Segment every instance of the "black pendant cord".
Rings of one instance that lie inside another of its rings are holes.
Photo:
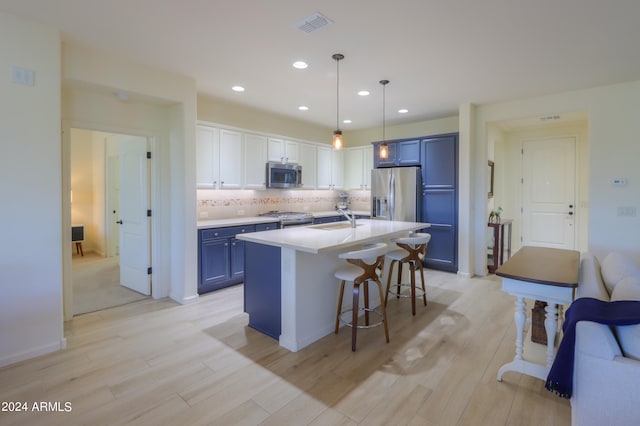
[[[386,98],[386,83],[382,83],[383,85],[383,102],[382,106],[383,126],[383,142],[387,141],[386,140],[385,128],[386,118],[385,110]]]
[[[336,93],[336,112],[337,110],[336,119],[336,132],[339,132],[339,97],[340,79],[339,64],[340,60],[344,59],[344,55],[338,53],[331,56],[336,62],[336,74],[337,78]]]
[[[386,86],[389,82],[389,80],[380,80],[379,83],[382,84],[383,88],[383,100],[382,105],[383,127],[383,134],[382,143],[385,144],[386,140],[386,113],[385,109],[386,101]]]
[[[339,68],[339,64],[340,58],[336,59],[337,74],[337,78],[336,103],[336,109],[337,113],[336,118],[336,130],[339,130],[339,93],[340,79]]]

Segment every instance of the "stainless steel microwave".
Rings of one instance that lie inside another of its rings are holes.
[[[266,180],[268,188],[297,188],[301,186],[302,182],[301,183],[302,174],[301,165],[293,163],[268,162],[266,165]]]

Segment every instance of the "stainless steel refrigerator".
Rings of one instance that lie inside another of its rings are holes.
[[[396,167],[394,168],[386,168],[372,169],[371,188],[371,200],[372,204],[371,219],[417,222],[421,221],[421,200],[422,188],[420,167]]]

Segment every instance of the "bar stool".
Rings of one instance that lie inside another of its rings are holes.
[[[383,301],[383,289],[376,270],[383,263],[387,247],[386,243],[379,243],[360,250],[343,253],[337,256],[341,259],[345,259],[348,264],[335,271],[335,277],[341,281],[340,292],[336,316],[335,333],[338,334],[342,314],[352,310],[352,321],[344,324],[352,328],[352,351],[356,350],[357,328],[369,328],[383,324],[387,344],[389,340],[386,312]],[[369,308],[369,294],[368,281],[374,281],[378,286],[380,301],[380,311]],[[345,285],[346,281],[353,282],[353,296],[352,309],[341,311]],[[369,312],[380,315],[381,321],[374,324],[370,324]],[[363,284],[364,308],[359,308],[360,284]],[[358,325],[358,313],[363,310],[365,314],[365,325]]]
[[[389,268],[385,298],[384,304],[386,308],[388,296],[391,291],[390,286],[392,272],[395,264],[399,262],[399,267],[397,277],[397,291],[393,293],[397,298],[404,297],[411,297],[412,301],[412,314],[416,315],[416,288],[415,277],[416,267],[420,270],[422,287],[421,294],[423,298],[425,307],[427,305],[425,281],[424,275],[423,262],[426,252],[427,245],[432,235],[425,233],[414,233],[407,237],[392,239],[400,248],[387,253],[386,257],[392,260]],[[402,269],[404,263],[408,263],[410,268],[411,277],[410,284],[402,284]],[[411,291],[410,295],[401,294],[401,286],[410,287]]]

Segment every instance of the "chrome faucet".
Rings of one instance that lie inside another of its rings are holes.
[[[337,210],[343,214],[350,222],[352,228],[356,228],[356,217],[354,213],[353,213],[350,209],[348,214],[347,209],[337,208],[335,209]]]

